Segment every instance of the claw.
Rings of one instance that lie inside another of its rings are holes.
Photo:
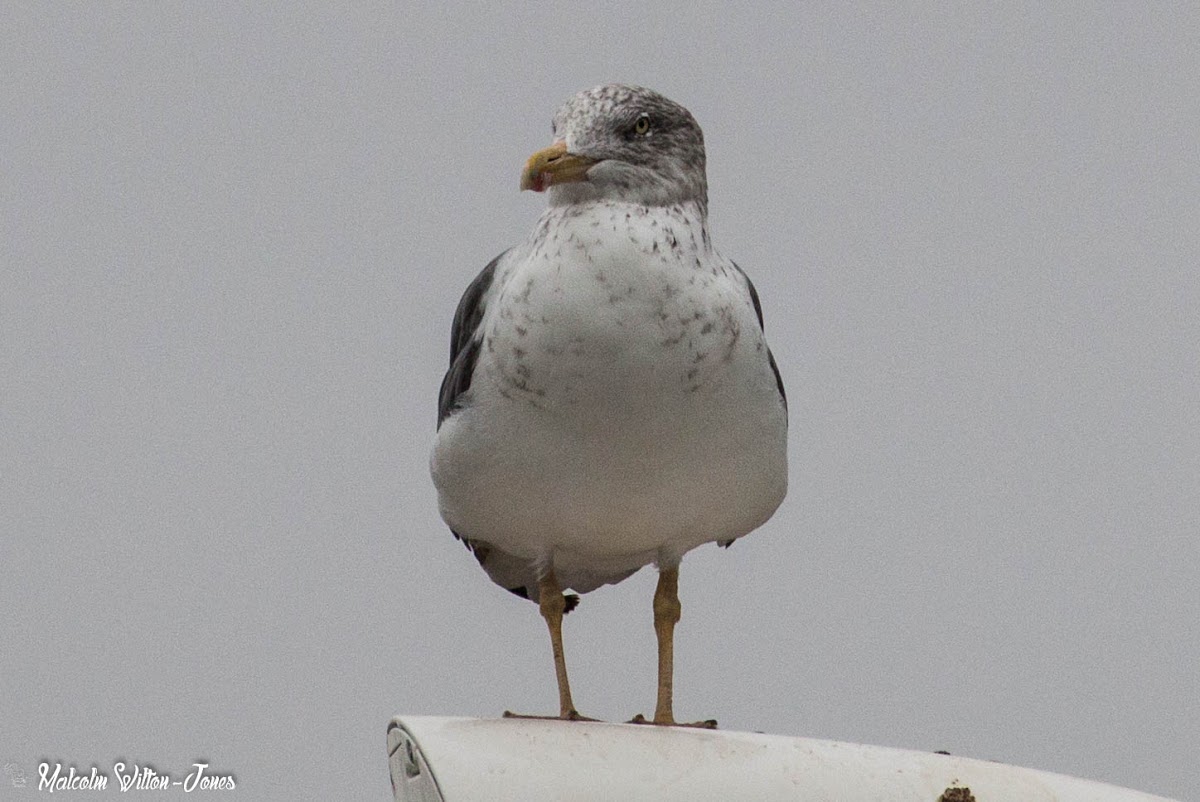
[[[601,720],[584,716],[573,709],[564,715],[555,716],[551,715],[541,715],[519,714],[506,710],[503,713],[503,718],[535,720],[564,721],[575,721],[600,722]]]
[[[625,723],[660,726],[669,726],[708,729],[717,729],[718,725],[717,720],[713,719],[691,722],[659,721],[647,719],[641,714],[637,714],[631,720]]]

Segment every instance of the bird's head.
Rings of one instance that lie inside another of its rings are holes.
[[[668,205],[691,201],[706,202],[705,152],[701,128],[687,109],[652,90],[639,87],[612,84],[581,91],[557,109],[552,125],[553,145],[530,156],[521,177],[520,189],[550,190],[550,204],[559,205],[595,200],[616,200],[649,205]]]

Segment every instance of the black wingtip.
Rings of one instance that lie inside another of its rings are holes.
[[[568,614],[580,604],[580,598],[577,594],[569,593],[564,594],[565,606],[562,614]],[[525,586],[518,586],[520,587],[506,588],[509,592],[521,598],[537,602],[536,598],[531,596]]]

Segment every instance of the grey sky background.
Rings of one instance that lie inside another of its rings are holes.
[[[1032,766],[1200,800],[1200,276],[1200,12],[1194,4],[920,4],[879,8],[831,4],[540,6],[502,2],[462,6],[8,3],[0,31],[0,756],[33,776],[43,758],[110,771],[120,757],[180,776],[199,758],[237,777],[239,799],[385,799],[389,792],[383,734],[390,715],[552,712],[556,700],[548,640],[536,608],[492,585],[440,522],[426,467],[452,312],[463,287],[492,256],[526,236],[545,199],[516,189],[524,158],[548,143],[552,110],[576,89],[616,80],[648,85],[689,106],[707,133],[713,241],[755,279],[791,404],[791,491],[774,520],[727,551],[705,547],[683,562],[675,695],[679,717],[717,717],[724,727],[934,750]],[[610,720],[653,710],[652,570],[587,596],[566,622],[567,655],[580,710]]]

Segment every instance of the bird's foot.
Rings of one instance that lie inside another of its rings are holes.
[[[717,729],[718,724],[715,719],[711,719],[687,723],[670,720],[646,719],[642,714],[638,714],[626,723],[633,724],[639,724],[661,726],[665,726],[684,727],[706,729]]]
[[[597,722],[601,720],[583,716],[575,710],[571,710],[563,714],[557,716],[549,715],[539,715],[519,714],[506,710],[503,712],[503,718],[535,720],[566,721],[578,721]]]

